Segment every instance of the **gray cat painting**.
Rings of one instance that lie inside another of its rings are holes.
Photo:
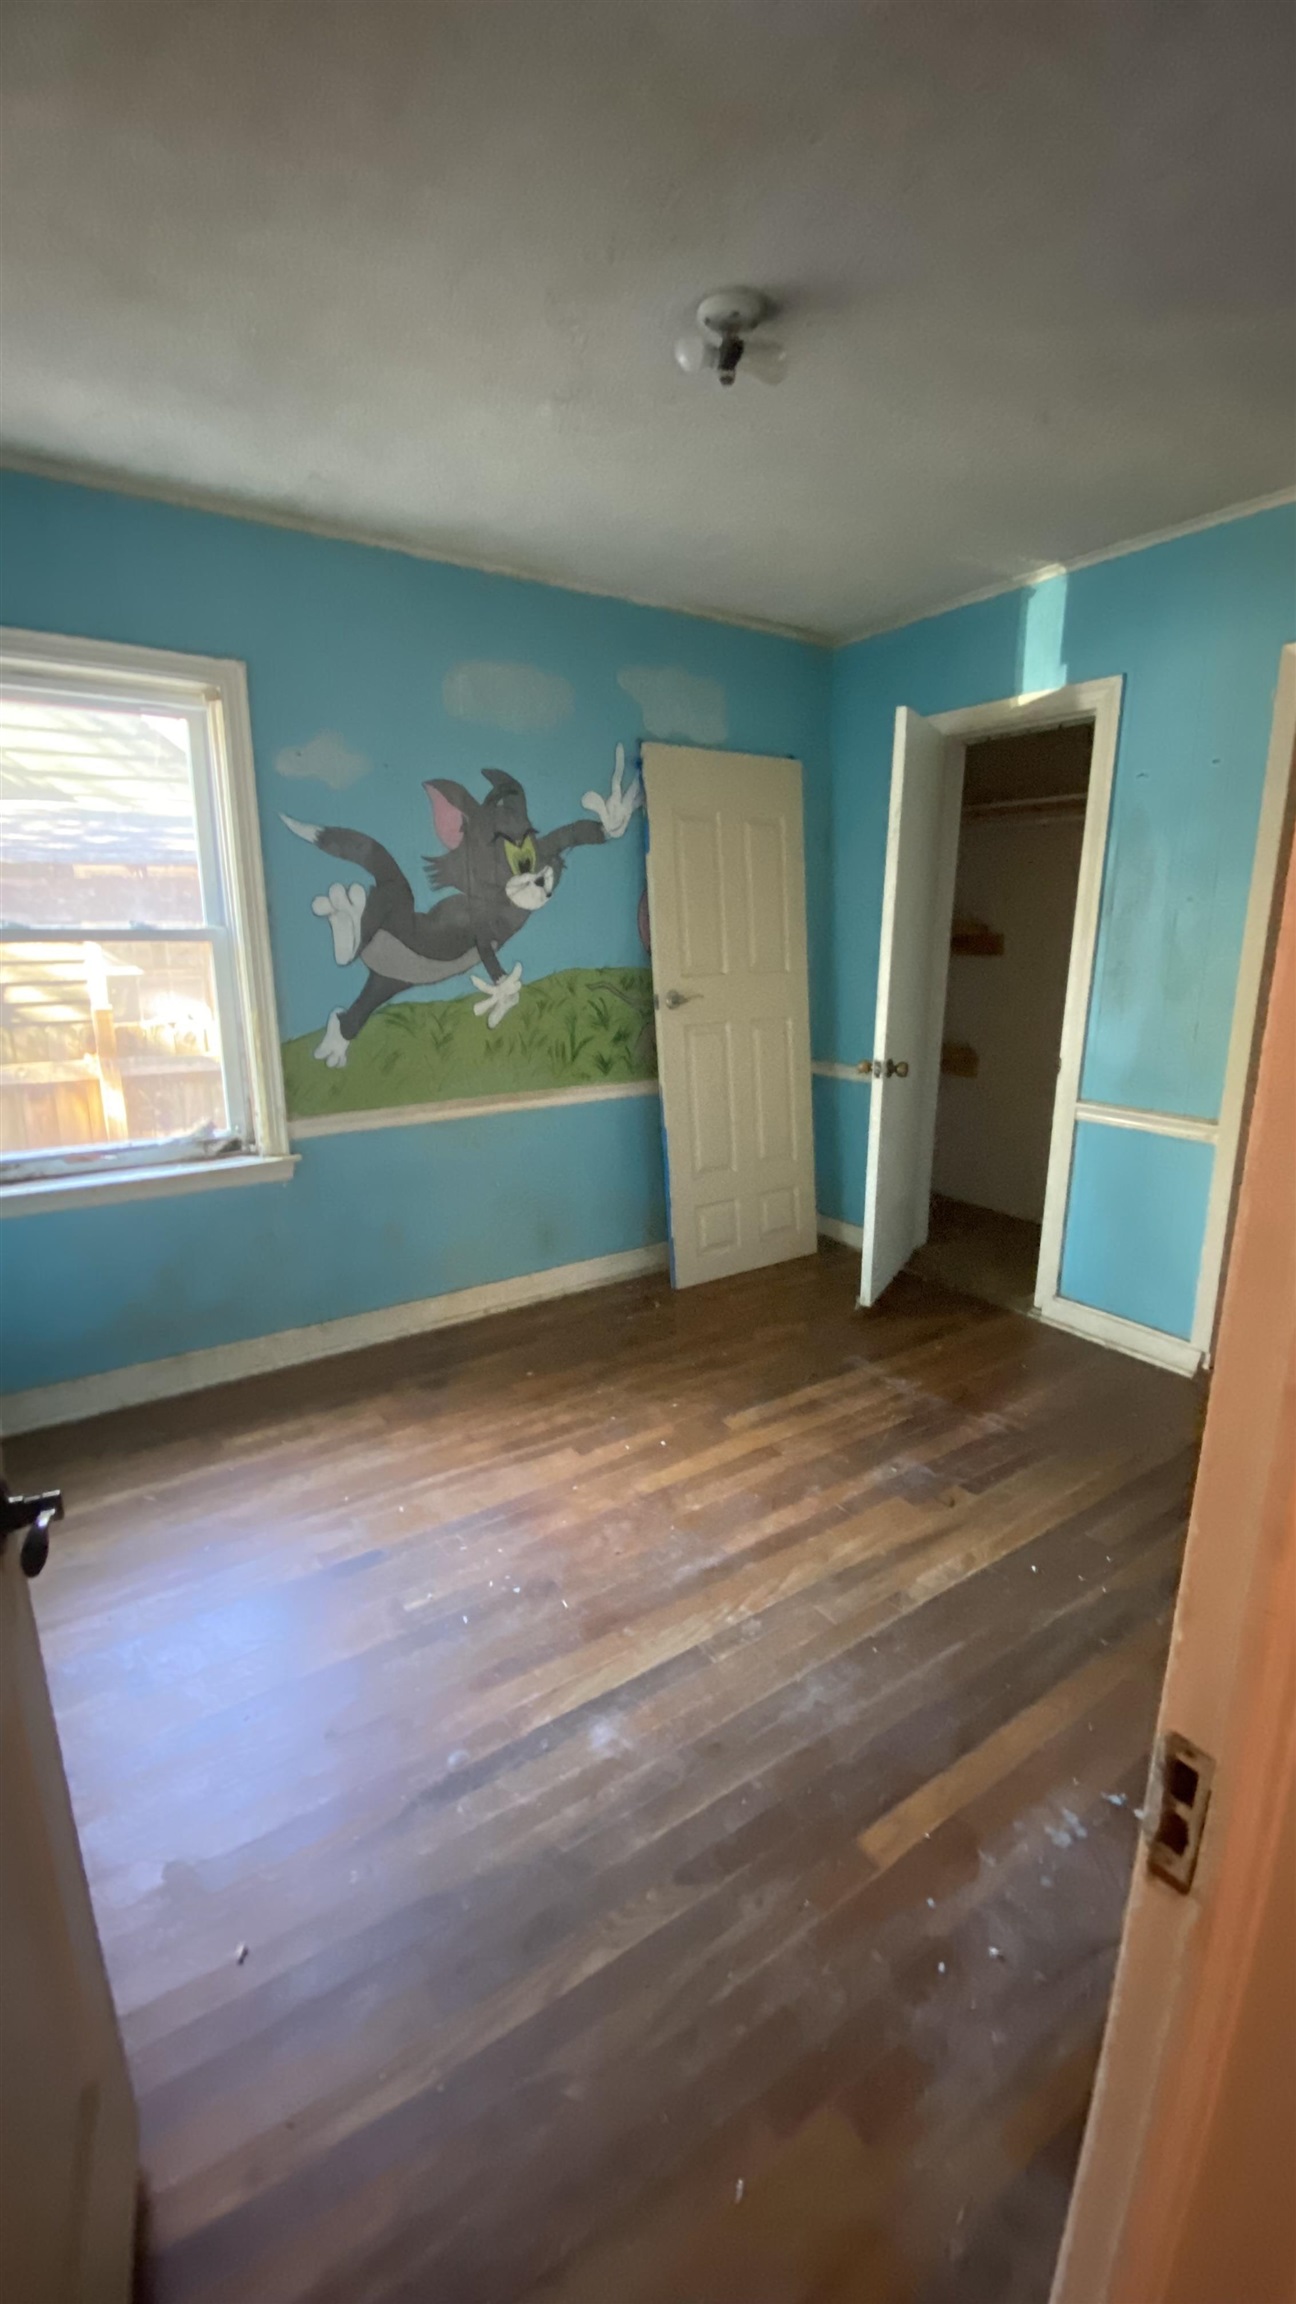
[[[595,820],[579,819],[542,834],[531,823],[525,789],[511,774],[491,768],[483,772],[491,791],[480,800],[454,780],[437,778],[425,782],[436,832],[447,853],[423,859],[431,888],[454,891],[420,913],[408,879],[389,852],[374,839],[352,829],[307,824],[286,815],[281,819],[292,833],[368,875],[373,885],[336,883],[312,902],[312,911],[331,926],[335,961],[344,967],[359,957],[369,970],[366,983],[348,1009],[333,1011],[314,1056],[331,1068],[345,1067],[350,1045],[375,1010],[410,986],[440,983],[479,968],[470,981],[482,995],[473,1008],[494,1029],[519,1001],[522,982],[521,962],[506,971],[498,954],[556,892],[569,850],[622,837],[643,797],[637,774],[626,787],[623,748],[618,746],[610,793],[585,793],[582,803]]]

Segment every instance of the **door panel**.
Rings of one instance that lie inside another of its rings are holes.
[[[705,1254],[714,1254],[738,1248],[741,1236],[738,1203],[732,1199],[724,1199],[713,1203],[700,1206],[697,1213],[697,1237],[699,1249]]]
[[[717,817],[692,814],[677,817],[674,828],[681,938],[678,973],[689,978],[727,973],[723,888],[720,852],[721,826]]]
[[[746,915],[748,935],[748,969],[785,974],[789,968],[789,925],[787,915],[788,871],[783,826],[779,823],[749,819],[744,825]]]
[[[813,1251],[815,1235],[800,767],[794,762],[647,744],[643,764],[650,829],[648,873],[664,1116],[668,1147],[674,1276],[681,1286]]]
[[[755,1113],[760,1160],[795,1163],[797,1150],[793,1078],[794,1052],[789,1018],[760,1020],[752,1026],[751,1041],[755,1086]]]
[[[693,1148],[692,1175],[698,1181],[716,1174],[732,1177],[735,1167],[735,1138],[730,1026],[685,1024],[684,1031],[689,1082]]]
[[[799,1219],[799,1197],[795,1188],[781,1188],[762,1197],[759,1209],[760,1232],[762,1237],[768,1239],[796,1231]]]
[[[939,1071],[941,1028],[947,977],[962,786],[962,747],[911,710],[896,712],[870,1104],[860,1301],[871,1305],[927,1236]]]
[[[18,1538],[10,1533],[0,1550],[0,2294],[20,2304],[126,2304],[131,2286],[137,2164],[136,2113],[80,1856]]]

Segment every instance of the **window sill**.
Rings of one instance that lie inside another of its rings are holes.
[[[48,1178],[7,1185],[0,1189],[0,1216],[16,1217],[251,1184],[289,1181],[298,1163],[299,1155],[249,1155],[217,1160],[125,1169],[82,1177]]]

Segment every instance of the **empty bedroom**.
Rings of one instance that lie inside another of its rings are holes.
[[[22,2304],[1291,2304],[1293,1764],[1293,755],[1296,709],[1296,23],[1279,4],[973,0],[276,0],[7,0],[0,46],[0,2287]]]

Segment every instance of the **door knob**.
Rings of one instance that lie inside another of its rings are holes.
[[[867,1072],[871,1069],[873,1077],[880,1079],[894,1077],[907,1078],[910,1067],[906,1060],[876,1059],[871,1060],[871,1065],[865,1065],[860,1068]]]
[[[688,1002],[702,997],[697,993],[686,993],[676,989],[670,989],[664,996],[664,1005],[669,1009],[674,1010],[679,1008]]]
[[[19,1564],[29,1580],[40,1573],[48,1557],[50,1527],[55,1520],[62,1519],[64,1509],[61,1491],[51,1491],[32,1496],[18,1496],[11,1494],[6,1483],[0,1478],[0,1545],[11,1534],[24,1531]]]

